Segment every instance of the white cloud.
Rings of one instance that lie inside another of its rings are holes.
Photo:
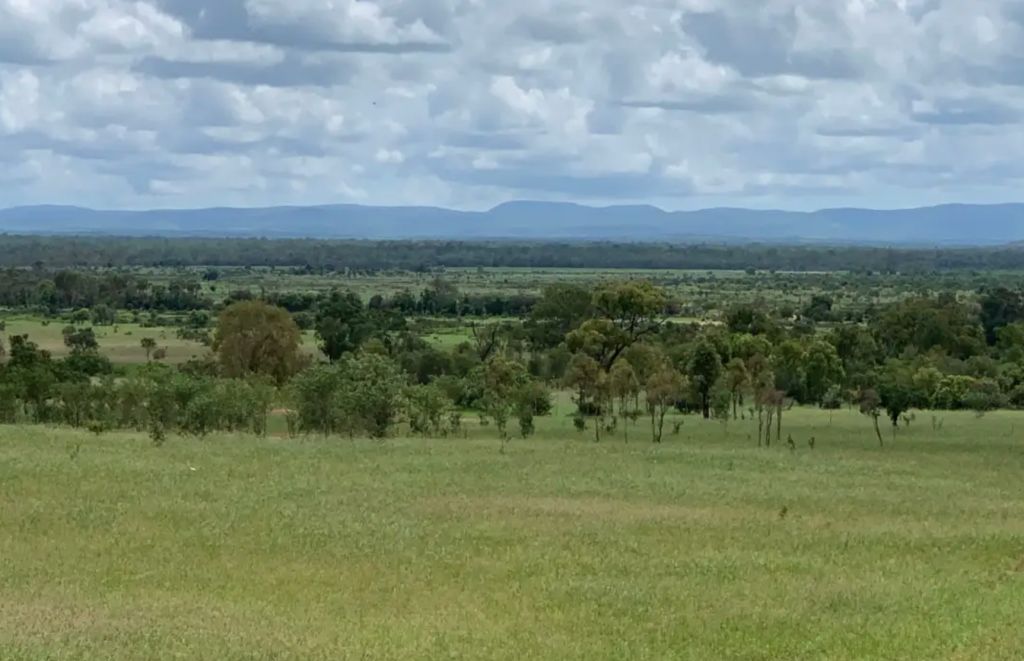
[[[397,150],[379,149],[375,155],[375,159],[378,163],[387,164],[400,164],[404,162],[405,158],[402,152]]]
[[[9,204],[59,202],[114,206],[344,202],[485,205],[520,197],[659,203],[671,207],[744,204],[801,207],[848,204],[880,206],[1017,197],[1024,170],[1018,156],[1024,143],[1024,11],[1016,0],[763,0],[647,0],[624,7],[613,0],[522,0],[516,3],[440,0],[0,0],[0,193]]]

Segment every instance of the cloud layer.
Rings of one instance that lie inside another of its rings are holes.
[[[671,208],[728,205],[804,208],[835,205],[903,206],[955,200],[980,202],[1019,199],[1024,173],[1024,13],[1017,0],[737,0],[520,0],[514,3],[461,0],[0,0],[0,204],[61,203],[108,207],[299,204],[344,202],[485,207],[511,198],[570,199],[588,202],[650,202]]]

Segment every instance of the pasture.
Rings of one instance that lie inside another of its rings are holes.
[[[750,421],[706,422],[689,417],[660,447],[650,443],[642,419],[626,444],[619,433],[596,444],[575,429],[561,404],[555,415],[539,420],[536,438],[512,441],[503,455],[493,430],[466,418],[463,435],[445,440],[394,438],[379,442],[333,438],[173,437],[158,449],[141,433],[103,435],[44,426],[0,428],[0,658],[9,659],[740,659],[1018,659],[1024,646],[1024,439],[1024,414],[921,413],[881,449],[867,419],[855,412],[799,409],[787,413],[783,434],[793,436],[795,447],[756,448]]]

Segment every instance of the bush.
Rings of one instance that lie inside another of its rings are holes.
[[[998,409],[1006,405],[1006,399],[999,389],[998,383],[991,379],[979,379],[962,399],[963,408],[974,411],[979,414]]]
[[[365,353],[346,357],[334,365],[320,365],[306,370],[293,379],[292,396],[296,410],[298,429],[303,432],[366,434],[373,438],[383,438],[388,434],[402,411],[403,393],[407,384],[406,377],[394,362],[385,356]]]
[[[406,413],[412,433],[424,436],[446,436],[457,431],[460,425],[460,416],[452,401],[441,388],[436,385],[414,385],[406,389],[405,395]]]
[[[828,410],[838,410],[843,406],[844,402],[843,391],[841,387],[833,384],[826,392],[822,398],[821,403],[821,408]]]
[[[959,375],[946,375],[940,381],[932,397],[932,408],[943,410],[961,410],[967,407],[965,400],[967,396],[977,385],[977,380],[972,377]]]

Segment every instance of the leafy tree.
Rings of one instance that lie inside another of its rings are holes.
[[[117,320],[116,310],[104,303],[98,303],[92,307],[91,314],[91,320],[94,325],[99,326],[112,326]]]
[[[594,294],[592,302],[595,318],[584,322],[579,329],[568,334],[566,341],[572,352],[585,352],[596,360],[607,373],[623,352],[644,337],[656,332],[661,326],[667,299],[662,291],[647,281],[627,281],[603,285]]]
[[[157,348],[157,343],[155,339],[151,337],[145,337],[140,340],[140,345],[145,353],[146,361],[149,362],[155,349]]]
[[[894,435],[901,416],[908,411],[915,407],[925,405],[924,396],[918,389],[914,378],[915,372],[912,367],[902,361],[890,360],[885,366],[879,378],[877,392],[881,405],[885,410],[890,420]]]
[[[719,378],[712,390],[711,395],[711,410],[714,418],[726,424],[730,418],[733,402],[734,402],[727,378],[727,374],[723,373]]]
[[[966,409],[972,410],[980,417],[986,412],[998,409],[1006,405],[1007,400],[1001,391],[998,383],[991,379],[984,378],[978,380],[963,399],[963,404]]]
[[[827,342],[819,340],[811,342],[806,351],[804,371],[805,381],[804,393],[805,401],[820,404],[830,389],[842,383],[845,378],[845,373],[842,363],[834,346]]]
[[[361,299],[354,292],[333,290],[326,299],[321,301],[317,307],[315,321],[315,327],[321,350],[332,363],[347,353],[355,352],[372,333],[373,329]]]
[[[532,382],[526,369],[521,363],[499,355],[493,358],[478,369],[477,378],[481,392],[480,405],[484,414],[494,422],[501,438],[503,451],[509,436],[507,429],[509,420],[514,416],[519,420],[521,433],[524,437],[532,434],[533,414],[533,406],[527,403],[530,398],[528,391]]]
[[[652,439],[654,443],[661,443],[663,437],[664,421],[667,414],[675,405],[683,395],[686,389],[686,384],[682,375],[676,370],[666,363],[652,374],[648,380],[645,388],[648,411],[651,419]]]
[[[859,408],[861,413],[871,418],[873,422],[873,426],[880,446],[884,446],[883,438],[880,430],[878,421],[881,415],[881,397],[877,391],[869,388],[861,391],[859,397]]]
[[[692,392],[702,414],[705,419],[709,419],[711,415],[711,395],[722,371],[722,364],[719,354],[712,343],[705,338],[701,338],[694,347],[687,366],[687,370]]]
[[[757,354],[746,360],[747,370],[749,375],[751,388],[753,392],[754,406],[758,423],[758,445],[765,441],[770,445],[770,421],[768,421],[766,432],[766,411],[770,411],[777,397],[778,392],[775,387],[775,375],[770,362],[764,355]]]
[[[945,294],[935,298],[922,298],[908,299],[888,306],[872,323],[872,330],[876,340],[889,357],[899,357],[910,348],[922,353],[937,348],[957,358],[965,358],[982,352],[985,345],[985,338],[982,328],[972,310],[953,296]]]
[[[508,325],[500,323],[481,324],[471,323],[470,328],[473,340],[473,346],[480,361],[485,362],[500,349],[511,333],[511,329]]]
[[[600,441],[600,429],[603,425],[609,397],[608,376],[599,363],[592,357],[583,353],[577,353],[571,360],[564,379],[564,385],[576,392],[577,416],[580,421],[588,417],[595,417],[595,440]]]
[[[813,295],[809,304],[804,308],[803,315],[809,319],[820,322],[831,320],[834,302],[832,298],[828,296],[820,294]]]
[[[564,341],[566,335],[578,327],[593,314],[592,292],[588,287],[566,283],[556,283],[545,287],[531,310],[530,316],[525,325],[527,336],[532,346],[536,348],[554,348]]]
[[[64,343],[74,353],[95,352],[98,348],[98,343],[95,336],[94,330],[90,328],[79,329],[72,326],[68,326],[62,331]]]
[[[348,391],[345,398],[345,408],[359,421],[362,428],[372,438],[383,438],[387,436],[399,416],[403,403],[403,394],[407,386],[407,377],[390,358],[376,354],[362,353],[346,359],[342,366]]]
[[[1000,329],[1018,322],[1024,321],[1024,296],[1019,292],[1010,290],[1004,287],[999,287],[986,292],[980,299],[980,319],[987,343],[991,346],[997,342]]]
[[[624,439],[628,443],[628,431],[629,423],[635,421],[639,414],[636,404],[641,392],[641,385],[634,369],[628,360],[623,359],[616,362],[609,374],[608,378],[610,393],[618,405],[618,417],[622,419]]]
[[[303,362],[301,352],[301,332],[286,310],[258,301],[242,301],[231,305],[220,314],[214,337],[213,349],[217,354],[225,376],[232,378],[264,375],[270,377],[279,385],[283,384],[301,368]]]
[[[765,336],[757,336],[749,334],[733,334],[729,336],[729,355],[735,358],[739,358],[746,361],[757,355],[763,356],[767,356],[771,355],[772,349],[772,344]]]
[[[827,336],[827,341],[835,347],[836,353],[840,359],[847,382],[856,387],[865,387],[872,383],[874,379],[872,374],[880,352],[879,348],[872,333],[866,328],[853,325],[840,325]]]
[[[763,305],[740,304],[732,307],[727,311],[725,320],[726,326],[731,333],[738,334],[745,334],[753,336],[774,335],[777,329],[772,321],[763,309]]]
[[[315,365],[299,373],[290,384],[293,406],[298,424],[298,430],[304,433],[319,433],[325,436],[341,431],[347,412],[339,405],[338,394],[342,387],[343,374],[337,366]]]
[[[966,402],[970,392],[976,387],[977,379],[964,375],[945,375],[940,380],[934,390],[931,403],[934,408],[942,410],[959,410],[967,407]]]
[[[747,370],[746,364],[742,358],[735,357],[726,365],[724,375],[724,387],[728,393],[731,404],[733,418],[738,419],[738,407],[741,401],[743,395],[743,391],[750,383],[750,376]]]
[[[545,384],[526,377],[513,393],[513,400],[515,404],[515,411],[521,437],[525,439],[533,435],[535,431],[534,418],[538,415],[547,415],[551,409],[551,393]]]
[[[83,381],[90,377],[113,373],[113,366],[110,360],[105,356],[101,355],[95,350],[87,351],[73,351],[67,358],[54,364],[54,366],[58,371],[58,378],[62,381]]]
[[[1024,322],[1015,322],[1001,327],[996,330],[996,346],[1000,354],[1005,360],[1017,363],[1024,363]]]
[[[775,387],[800,402],[806,401],[806,389],[807,375],[806,370],[808,365],[803,345],[798,340],[788,340],[778,345],[772,357],[772,363],[775,374]]]
[[[405,393],[406,411],[412,433],[427,436],[446,436],[457,431],[460,425],[460,415],[452,400],[441,387],[435,384],[415,385],[408,387]]]

